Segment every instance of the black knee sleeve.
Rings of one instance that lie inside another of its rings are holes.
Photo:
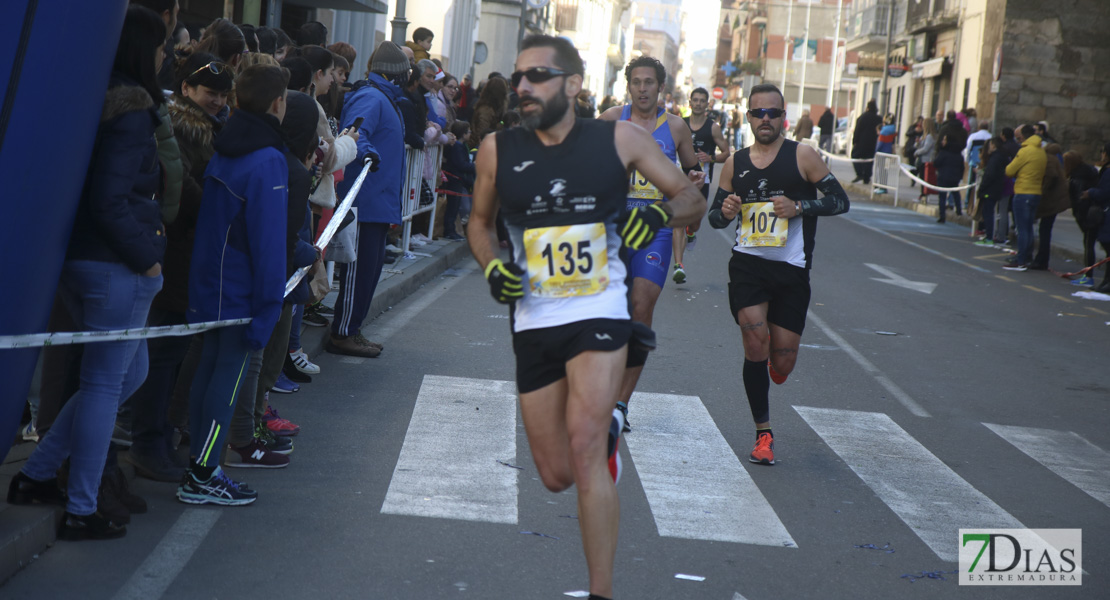
[[[743,381],[755,424],[769,422],[769,395],[770,379],[766,361],[758,362],[745,359],[743,369]]]

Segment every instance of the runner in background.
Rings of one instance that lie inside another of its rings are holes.
[[[705,174],[704,184],[701,188],[702,195],[707,201],[715,163],[724,163],[730,155],[729,147],[719,126],[712,118],[707,110],[709,106],[709,92],[704,88],[697,88],[690,93],[691,115],[683,119],[691,130],[695,155],[702,170]],[[673,235],[673,249],[675,260],[673,279],[676,284],[684,283],[687,277],[684,267],[684,252],[687,247],[692,249],[696,241],[696,233],[700,227],[700,221],[687,227],[682,231],[675,231]]]

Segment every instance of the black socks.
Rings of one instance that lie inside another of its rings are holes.
[[[588,598],[588,600],[612,600],[595,594],[590,594]]]
[[[770,383],[770,378],[766,361],[756,362],[745,358],[743,369],[743,382],[755,423],[764,423],[769,421],[769,402],[768,398]]]
[[[773,439],[773,433],[771,428],[764,428],[762,429],[757,429],[756,432],[757,442],[759,437],[759,436],[764,433],[771,435]]]

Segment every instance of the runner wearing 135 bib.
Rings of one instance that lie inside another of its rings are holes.
[[[599,116],[599,120],[628,121],[651,133],[653,141],[659,146],[670,161],[681,166],[688,179],[699,188],[704,185],[704,176],[696,159],[689,129],[680,117],[664,111],[658,104],[661,87],[666,80],[666,73],[662,63],[650,56],[640,56],[629,63],[624,71],[631,105],[611,107]],[[631,284],[630,302],[633,320],[652,326],[654,308],[668,275],[672,248],[672,230],[659,231],[650,247],[626,254]],[[636,173],[631,172],[628,199],[629,210],[657,203],[666,204],[667,196]],[[627,403],[633,392],[646,359],[646,354],[634,353],[629,357],[629,367],[624,379],[618,408],[627,412]]]
[[[743,383],[756,426],[756,444],[750,456],[750,462],[774,465],[773,438],[769,420],[769,381],[782,385],[794,367],[810,299],[809,270],[812,264],[817,218],[848,212],[849,198],[813,148],[783,139],[784,102],[781,92],[772,83],[754,86],[750,92],[748,118],[755,136],[755,144],[738,152],[724,167],[708,221],[716,229],[726,228],[738,215],[736,242],[729,265],[729,310],[741,328],[744,348]]]
[[[520,99],[521,126],[487,136],[479,146],[468,244],[483,269],[495,300],[511,306],[512,335],[521,414],[536,468],[545,486],[556,493],[576,485],[580,531],[590,579],[590,599],[612,598],[612,579],[620,509],[613,480],[619,476],[619,437],[624,415],[614,408],[627,365],[629,340],[639,336],[630,316],[622,249],[642,250],[660,230],[699,221],[706,205],[690,181],[675,169],[641,128],[629,124],[575,118],[572,106],[582,87],[583,62],[574,47],[565,39],[536,34],[525,39],[511,79]],[[625,210],[629,170],[636,169],[673,198],[671,202]],[[495,235],[499,204],[509,232],[511,257],[501,260]]]

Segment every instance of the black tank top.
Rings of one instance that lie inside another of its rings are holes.
[[[628,187],[628,175],[615,147],[615,122],[592,119],[579,119],[563,143],[546,147],[535,134],[518,127],[498,132],[496,139],[498,167],[495,181],[501,205],[502,215],[507,224],[523,228],[558,226],[597,222],[612,223],[624,208]]]
[[[695,152],[704,152],[711,157],[716,154],[716,143],[713,137],[712,132],[713,120],[707,117],[706,121],[700,129],[696,130],[691,129],[693,138],[693,145]],[[710,161],[708,165],[701,165],[712,177],[715,162]],[[687,126],[690,127],[691,117],[684,117]]]
[[[733,193],[741,198],[743,203],[760,202],[768,202],[772,197],[783,196],[792,200],[813,200],[817,198],[816,186],[808,181],[801,175],[797,161],[797,142],[785,139],[773,161],[764,169],[756,168],[750,158],[750,147],[738,151],[733,155],[734,165],[732,181]],[[802,216],[802,234],[805,268],[811,269],[817,221],[816,216]],[[792,243],[792,238],[788,238],[788,245]]]

